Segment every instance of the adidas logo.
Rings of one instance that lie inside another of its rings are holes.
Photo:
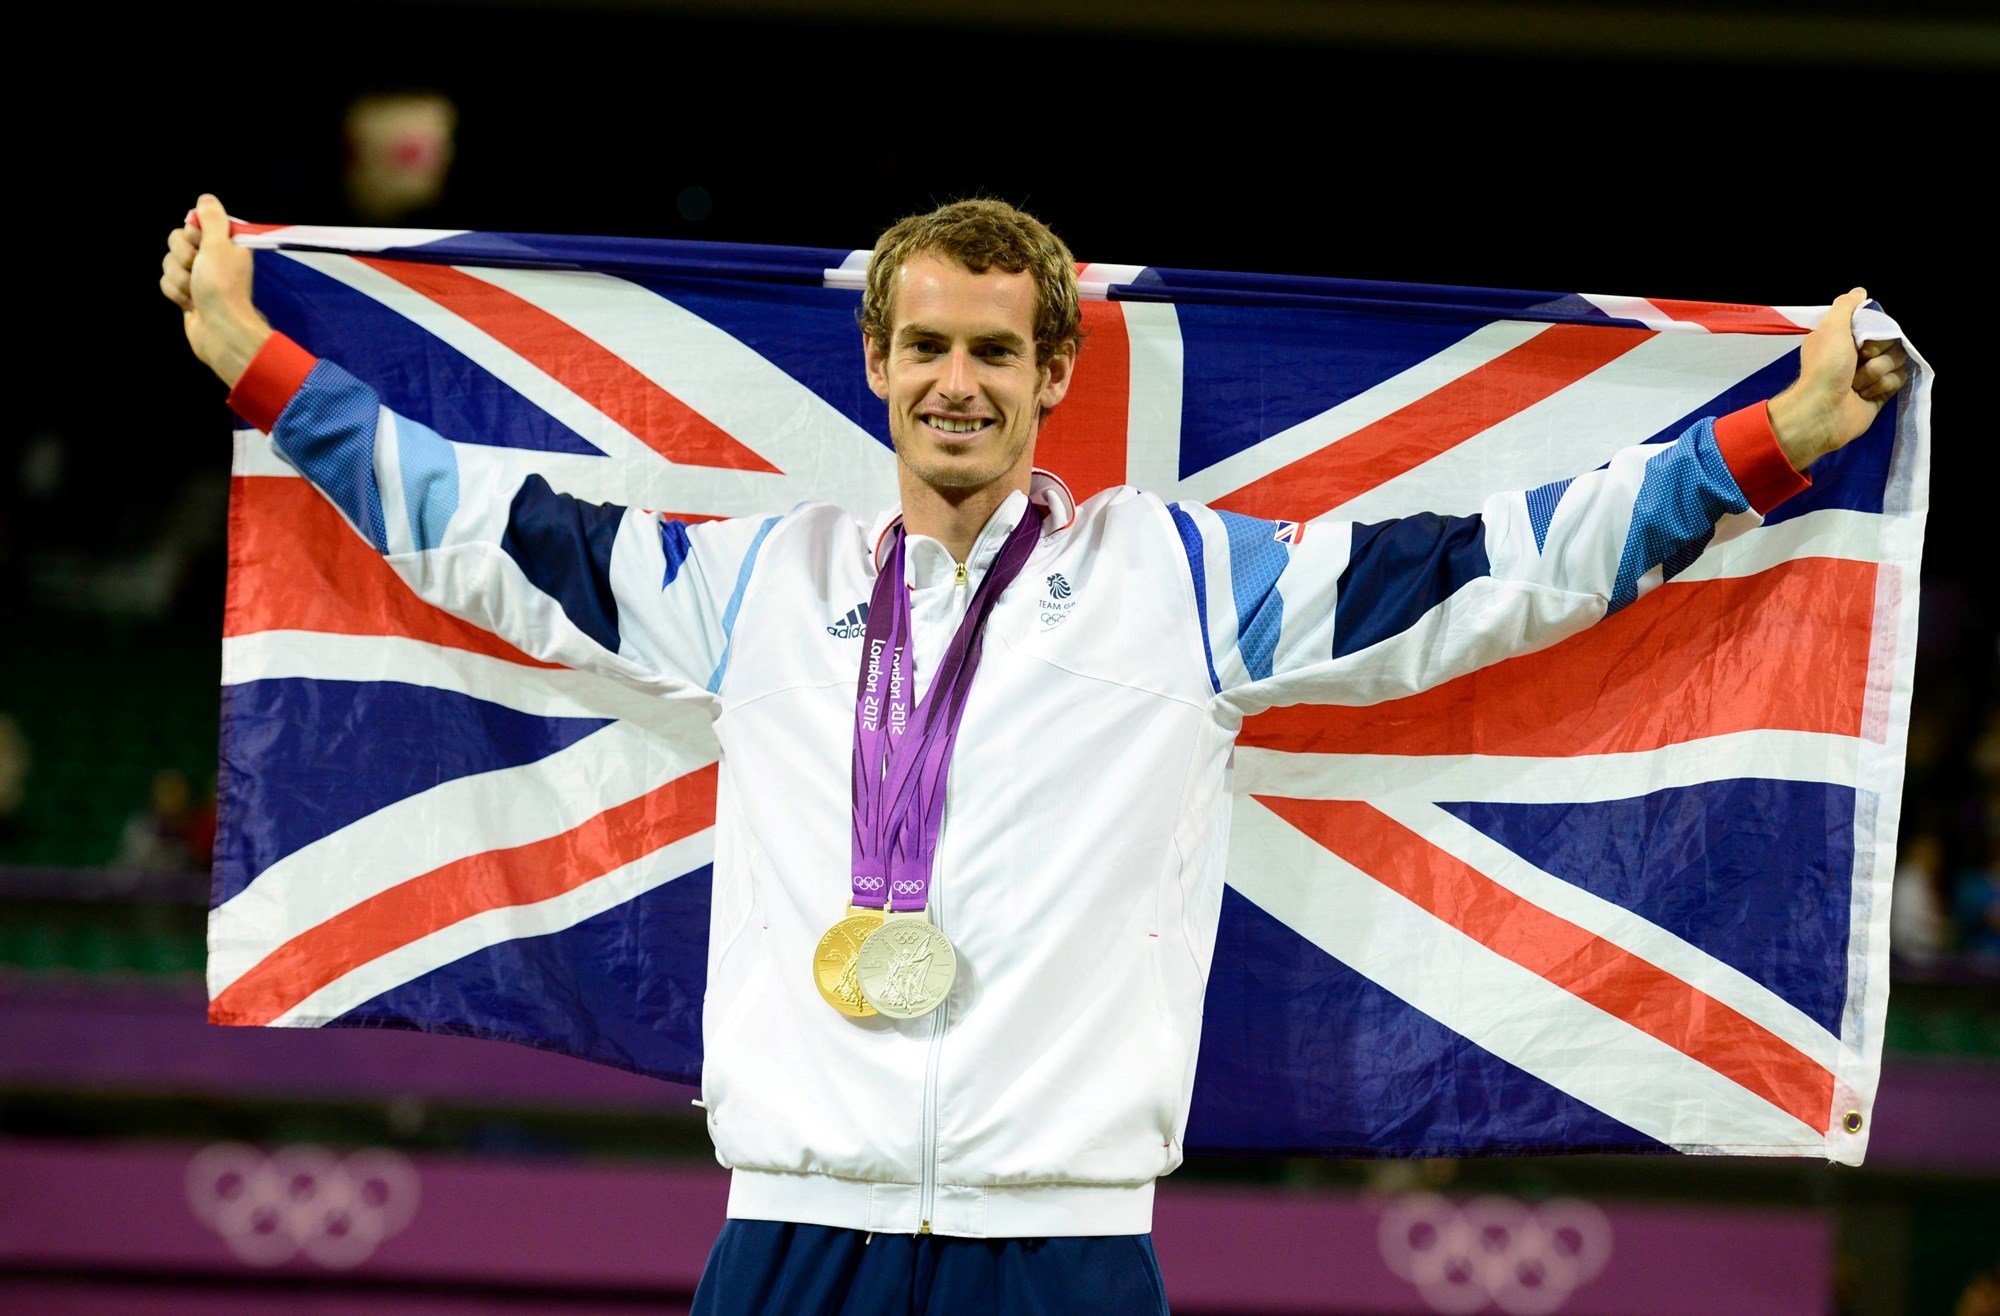
[[[841,639],[859,638],[864,635],[869,606],[867,602],[862,602],[825,628],[828,634]]]

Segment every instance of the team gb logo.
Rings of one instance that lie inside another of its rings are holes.
[[[1045,579],[1045,595],[1039,602],[1041,626],[1045,630],[1052,629],[1066,620],[1075,603],[1072,586],[1060,572],[1049,574]]]

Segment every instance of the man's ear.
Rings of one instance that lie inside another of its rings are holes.
[[[886,353],[871,336],[864,331],[863,340],[866,375],[871,389],[878,397],[886,401],[889,396],[889,387],[886,372]]]
[[[1056,406],[1066,394],[1072,378],[1076,355],[1075,349],[1071,348],[1066,351],[1051,356],[1042,367],[1044,378],[1037,398],[1038,408],[1044,413]]]

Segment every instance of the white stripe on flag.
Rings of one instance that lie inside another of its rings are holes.
[[[1478,328],[1442,351],[1374,385],[1343,402],[1173,484],[1171,496],[1214,503],[1239,488],[1270,475],[1427,396],[1548,330],[1547,324],[1503,321]],[[1164,484],[1158,491],[1167,496]]]
[[[223,686],[262,680],[296,678],[353,682],[386,681],[450,691],[539,717],[622,718],[664,734],[679,734],[712,743],[710,709],[713,702],[705,691],[689,686],[652,690],[636,689],[594,673],[565,668],[536,668],[483,654],[404,637],[275,630],[224,638],[223,649]]]
[[[873,252],[868,249],[856,249],[847,254],[840,265],[823,270],[824,287],[853,291],[863,291],[866,287],[866,273]]]
[[[212,999],[277,947],[338,913],[414,877],[477,853],[520,846],[569,831],[605,810],[638,797],[711,761],[648,729],[617,721],[536,762],[451,780],[388,805],[278,860],[229,900],[211,911],[208,983]]]
[[[1090,300],[1104,300],[1108,298],[1108,291],[1111,286],[1132,284],[1144,271],[1147,266],[1092,262],[1078,272],[1079,293],[1082,298]]]
[[[1129,346],[1127,464],[1127,479],[1131,484],[1165,496],[1178,485],[1184,378],[1183,345],[1176,306],[1170,303],[1121,302]]]
[[[1655,791],[1745,776],[1856,786],[1861,779],[1859,742],[1850,736],[1764,730],[1728,734],[1636,752],[1567,756],[1317,754],[1238,746],[1234,792],[1306,799],[1370,800],[1459,800],[1504,803],[1557,803],[1626,799]]]
[[[1823,509],[1767,526],[1758,526],[1730,540],[1713,545],[1675,578],[1675,583],[1751,576],[1784,562],[1803,558],[1822,557],[1874,563],[1903,560],[1903,543],[1911,527],[1906,520],[1840,509]]]
[[[1328,511],[1325,516],[1369,522],[1420,512],[1460,515],[1475,513],[1495,490],[1528,490],[1597,468],[1624,447],[1641,442],[1703,408],[1735,382],[1754,374],[1797,347],[1799,339],[1785,335],[1660,334],[1649,338],[1557,392],[1517,412],[1425,462]]]
[[[1695,322],[1675,317],[1646,298],[1629,296],[1581,293],[1580,297],[1608,315],[1616,318],[1636,321],[1656,330],[1709,333],[1708,327]]]
[[[673,464],[580,396],[483,330],[415,290],[348,256],[285,252],[292,258],[378,301],[455,348],[514,391],[603,450],[608,458],[472,444],[479,460],[521,478],[539,472],[557,489],[591,500],[715,515],[753,514],[825,495],[824,477],[826,452],[816,450],[812,461],[787,463],[784,452],[759,453],[792,475]],[[893,457],[810,390],[727,335],[636,285],[604,275],[565,271],[501,271],[466,268],[457,272],[505,287],[498,274],[567,281],[561,318],[615,353],[620,344],[604,341],[606,322],[622,318],[621,339],[655,339],[654,350],[692,355],[711,367],[727,359],[731,385],[761,396],[766,406],[789,399],[792,448],[820,440],[833,451],[851,447],[855,462],[837,464],[862,493],[875,487],[893,490]],[[679,390],[667,389],[730,433],[769,434],[774,428],[736,430]],[[577,312],[597,309],[596,330],[579,325]],[[446,434],[445,438],[464,442],[482,437]]]
[[[1229,882],[1245,897],[1336,959],[1487,1051],[1647,1136],[1683,1151],[1725,1150],[1738,1154],[1824,1154],[1825,1139],[1802,1122],[1710,1068],[1482,945],[1331,853],[1253,800],[1238,798],[1233,825],[1245,844],[1232,846]]]
[[[467,234],[468,230],[382,228],[291,225],[260,233],[243,234],[235,237],[236,244],[247,248],[271,250],[299,247],[317,247],[348,251],[372,253],[401,248],[415,247]]]
[[[1432,803],[1375,801],[1375,807],[1431,844],[1532,903],[1676,977],[1746,1017],[1830,1070],[1836,1065],[1840,1039],[1764,984],[1635,912],[1544,871],[1489,836]]]
[[[863,519],[898,504],[894,454],[825,399],[734,336],[648,288],[607,276],[496,267],[460,271],[507,291],[573,326],[722,430],[744,442],[783,473],[778,476],[683,466],[674,476],[683,483],[695,472],[721,489],[737,481],[758,501],[729,509],[734,514],[760,514],[810,499],[831,501]],[[862,363],[857,327],[852,366],[858,378]],[[669,502],[643,502],[644,506],[692,508]]]
[[[268,435],[261,431],[248,428],[240,428],[233,431],[232,476],[245,476],[303,478],[298,471],[278,455]]]
[[[484,911],[382,955],[338,978],[272,1020],[272,1026],[314,1026],[331,1021],[368,1000],[473,953],[502,942],[550,934],[568,928],[712,862],[714,831],[712,826],[549,899]]]

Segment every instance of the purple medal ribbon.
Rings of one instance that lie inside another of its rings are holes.
[[[980,660],[984,625],[1001,593],[1021,571],[1040,537],[1040,511],[1030,502],[978,587],[920,706],[910,709],[911,635],[910,604],[904,581],[905,537],[902,525],[895,526],[893,547],[871,595],[856,702],[852,789],[853,807],[852,896],[854,906],[898,912],[924,909],[941,823],[949,763],[969,690]]]

